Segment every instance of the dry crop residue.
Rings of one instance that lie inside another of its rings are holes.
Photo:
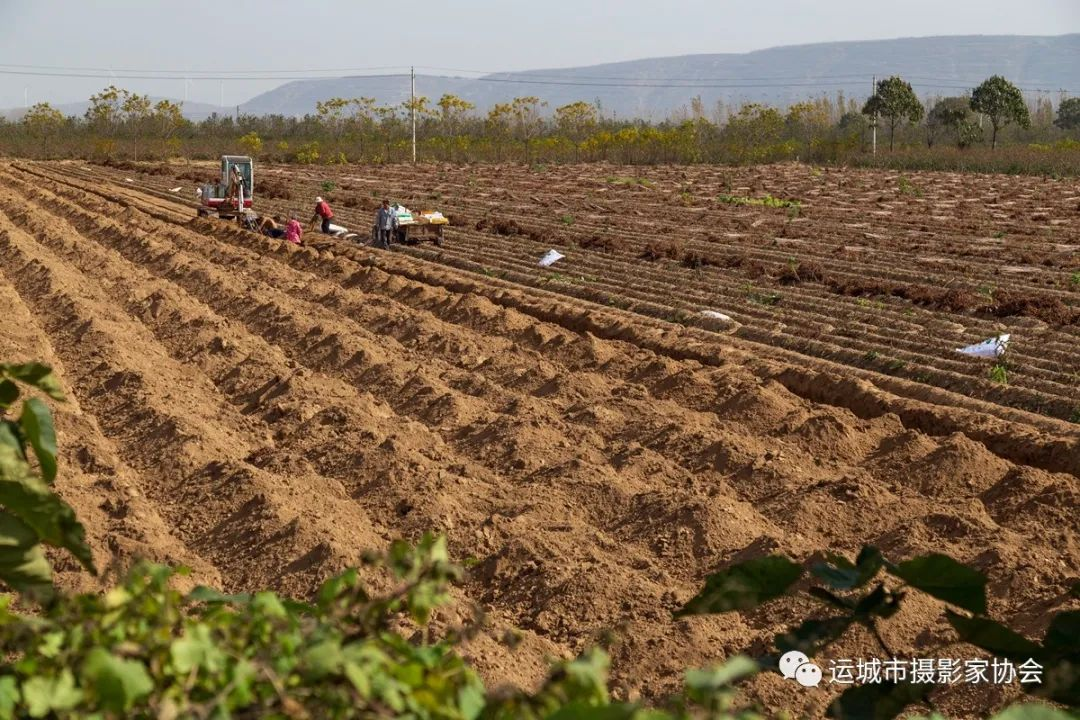
[[[1070,425],[948,395],[893,395],[831,363],[761,355],[753,342],[671,324],[408,257],[335,244],[327,250],[300,249],[192,215],[184,203],[109,182],[74,166],[0,165],[0,299],[9,316],[0,337],[0,358],[41,359],[55,366],[73,401],[57,410],[63,463],[59,488],[85,520],[99,562],[144,556],[193,566],[196,580],[236,591],[270,586],[301,596],[366,550],[431,528],[447,533],[454,556],[472,564],[457,613],[474,601],[486,609],[492,627],[467,648],[490,681],[530,684],[542,677],[545,656],[570,654],[616,629],[614,681],[618,695],[659,695],[679,682],[682,670],[746,649],[759,649],[807,609],[797,602],[779,602],[753,614],[671,621],[670,612],[697,591],[705,575],[727,561],[778,550],[805,561],[819,548],[853,552],[869,541],[895,557],[941,550],[991,575],[992,613],[1035,635],[1080,571],[1078,434]],[[938,608],[922,602],[902,612],[887,638],[896,653],[913,655],[947,637],[945,628],[926,628]],[[820,714],[827,693],[796,694],[777,677],[758,678],[753,690],[769,705]],[[870,639],[856,636],[837,650],[847,657],[874,653]],[[500,641],[509,627],[521,628],[525,642],[513,651]],[[971,712],[973,698],[955,693],[941,707]]]

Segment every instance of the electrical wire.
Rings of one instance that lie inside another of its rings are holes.
[[[826,87],[849,87],[865,80],[865,74],[822,76],[818,79],[799,78],[790,82],[765,82],[765,78],[692,79],[688,78],[633,78],[619,79],[596,76],[557,76],[529,73],[508,77],[512,73],[498,73],[474,78],[465,78],[431,74],[425,79],[452,80],[465,80],[473,82],[570,87],[679,89],[760,89]],[[285,81],[328,80],[342,79],[341,75],[248,75],[230,74],[208,75],[162,75],[160,71],[116,71],[98,68],[75,68],[78,72],[60,72],[61,66],[40,66],[0,64],[0,75],[94,79],[218,81],[222,82],[279,80]],[[958,90],[970,90],[978,83],[962,84],[956,79],[924,78],[916,84],[924,88]],[[409,78],[407,72],[345,76],[360,79]],[[1070,89],[1020,86],[1021,91],[1037,93],[1066,92],[1075,95],[1078,91]],[[342,72],[363,70],[363,68],[328,70],[324,72]],[[243,71],[248,72],[315,72],[315,71]],[[443,70],[449,69],[421,66],[426,69]],[[919,80],[921,76],[911,76],[910,79]],[[533,79],[546,77],[560,79]]]

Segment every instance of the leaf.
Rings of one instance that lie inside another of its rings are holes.
[[[675,617],[751,609],[784,593],[801,576],[802,570],[799,565],[782,556],[774,555],[751,560],[731,566],[708,577],[704,589],[681,609],[675,613]]]
[[[807,619],[796,628],[776,636],[775,641],[776,647],[783,652],[798,650],[811,657],[827,645],[841,636],[854,621],[850,615],[825,619]]]
[[[837,554],[829,553],[828,562],[817,563],[812,566],[811,573],[834,589],[845,590],[853,588],[858,581],[859,574],[856,566],[845,558]]]
[[[284,618],[288,617],[288,612],[285,606],[274,592],[267,591],[263,591],[255,594],[250,605],[254,611],[262,612],[266,617],[277,618]]]
[[[34,451],[39,463],[44,480],[50,484],[55,480],[57,469],[57,447],[54,427],[49,408],[38,398],[31,398],[24,402],[20,420],[24,434]]]
[[[317,643],[305,651],[303,657],[303,663],[310,677],[314,679],[320,679],[338,671],[341,667],[345,657],[342,651],[340,640],[336,639],[328,639]]]
[[[852,687],[845,691],[828,707],[827,716],[839,720],[890,720],[898,715],[909,705],[922,702],[933,688],[933,684],[896,683],[891,681]]]
[[[67,549],[90,571],[96,574],[90,549],[85,540],[85,530],[77,520],[73,510],[40,478],[33,474],[28,464],[8,442],[0,441],[0,504],[37,533],[41,542]],[[6,429],[0,425],[0,436]]]
[[[991,720],[1075,720],[1074,716],[1067,712],[1044,704],[1028,703],[1015,704],[992,716]]]
[[[809,594],[837,608],[849,611],[852,610],[852,604],[848,601],[836,595],[821,587],[813,587],[808,590]]]
[[[685,677],[685,687],[701,692],[714,692],[720,689],[732,686],[736,682],[757,673],[759,669],[758,663],[744,655],[737,655],[724,663],[713,668],[687,670]]]
[[[51,567],[39,542],[38,535],[28,526],[8,511],[0,509],[0,580],[16,591],[32,594],[44,601],[52,600],[53,592]]]
[[[185,598],[185,602],[199,602],[211,604],[220,603],[245,605],[250,603],[252,596],[249,594],[224,594],[217,590],[209,587],[200,585],[193,589]]]
[[[900,563],[892,569],[893,573],[914,587],[932,596],[977,614],[984,614],[986,610],[985,586],[987,581],[983,574],[944,555],[937,553],[919,557]]]
[[[126,712],[132,708],[138,700],[147,695],[154,689],[154,684],[142,663],[138,661],[118,658],[102,648],[98,647],[91,650],[87,655],[82,667],[82,674],[85,685],[93,690],[102,708],[118,713]]]
[[[5,410],[13,404],[19,396],[19,390],[16,384],[10,380],[0,381],[0,411]]]
[[[70,669],[64,668],[58,677],[36,676],[24,681],[22,688],[22,697],[30,717],[38,718],[45,717],[53,711],[72,710],[83,700],[83,692],[76,687],[73,675]]]
[[[174,667],[179,674],[186,675],[196,668],[204,668],[212,674],[220,669],[222,652],[214,643],[208,626],[204,624],[197,624],[189,627],[182,637],[175,639],[170,646],[170,658]]]
[[[1080,654],[1080,610],[1064,611],[1057,614],[1051,622],[1044,637],[1043,646],[1052,653],[1071,654]]]
[[[1032,657],[1040,652],[1039,646],[996,621],[980,617],[968,618],[947,609],[946,618],[962,640],[985,650],[996,656],[1015,659]]]
[[[899,602],[904,594],[887,592],[881,583],[874,590],[859,600],[854,609],[854,614],[861,619],[877,616],[888,618],[894,615],[899,609]]]
[[[14,708],[19,701],[21,696],[19,692],[17,681],[14,676],[7,675],[0,677],[0,720],[12,720],[14,717]]]
[[[1079,582],[1074,583],[1070,589],[1069,593],[1072,597],[1076,598],[1080,598],[1080,580]]]
[[[65,398],[61,387],[50,367],[39,363],[27,363],[25,364],[0,364],[0,375],[19,381],[36,388],[56,400],[63,401]]]
[[[480,716],[486,705],[486,698],[482,685],[475,682],[463,685],[457,692],[457,703],[462,717],[466,720],[473,720]]]

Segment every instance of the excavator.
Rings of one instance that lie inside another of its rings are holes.
[[[253,205],[253,161],[249,156],[223,155],[221,159],[221,178],[219,183],[206,183],[197,188],[200,199],[198,215],[202,217],[215,216],[223,219],[236,220],[242,224],[254,223],[254,215],[251,209]],[[235,166],[242,180],[231,198],[229,194],[231,174]]]

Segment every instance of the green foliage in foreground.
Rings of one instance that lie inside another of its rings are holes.
[[[961,641],[1018,665],[1034,659],[1042,668],[1041,682],[1022,685],[1032,695],[1080,708],[1080,611],[1063,611],[1052,617],[1042,643],[1033,642],[987,616],[986,578],[982,573],[941,554],[932,554],[897,563],[889,562],[877,548],[865,546],[854,561],[832,552],[812,566],[810,574],[817,582],[806,590],[807,595],[828,609],[826,613],[807,619],[774,639],[776,654],[760,661],[764,667],[777,668],[781,654],[797,650],[811,658],[840,639],[854,626],[863,626],[878,642],[885,658],[897,657],[883,641],[878,625],[894,617],[912,591],[918,591],[948,604],[943,616]],[[804,574],[803,567],[782,556],[767,556],[735,564],[709,577],[703,590],[676,613],[677,617],[752,609],[774,598],[787,595]],[[837,719],[871,717],[881,720],[898,716],[909,705],[928,702],[935,685],[887,681],[850,687],[829,707],[829,716]]]
[[[202,586],[182,595],[172,581],[187,570],[139,563],[120,584],[103,594],[56,594],[42,543],[66,549],[92,570],[91,557],[73,513],[49,488],[56,475],[56,441],[49,409],[35,397],[23,402],[17,416],[7,417],[20,397],[20,382],[59,400],[63,393],[48,367],[32,364],[0,366],[0,580],[20,594],[0,596],[0,718],[157,718],[276,718],[280,719],[398,717],[458,720],[518,718],[564,720],[750,720],[763,717],[755,708],[739,706],[737,684],[763,669],[775,669],[775,657],[757,661],[739,654],[720,666],[686,672],[682,691],[656,705],[611,702],[607,689],[608,656],[598,647],[575,659],[557,664],[536,692],[489,691],[457,650],[477,626],[437,630],[428,621],[449,599],[449,585],[461,578],[462,570],[450,562],[444,538],[425,535],[416,546],[396,541],[385,554],[364,557],[364,574],[383,576],[390,591],[373,595],[355,568],[327,581],[310,602],[297,602],[269,592],[229,595]],[[948,602],[947,619],[962,640],[1004,658],[1038,658],[1047,673],[1039,694],[1068,705],[1080,705],[1080,611],[1057,614],[1040,644],[1028,640],[986,617],[985,576],[942,555],[931,555],[892,565],[874,548],[865,548],[854,562],[833,554],[811,571],[823,584],[808,591],[832,610],[828,617],[807,620],[775,641],[778,650],[799,649],[811,655],[838,639],[848,628],[859,623],[877,634],[876,622],[892,617],[911,588]],[[708,578],[704,589],[679,612],[680,616],[747,610],[786,594],[804,573],[801,566],[777,555],[733,565]],[[896,683],[857,687],[843,693],[829,711],[836,718],[890,718],[926,696],[926,688]],[[1069,716],[1044,704],[1007,708],[996,720],[1063,720]],[[898,588],[879,580],[873,590],[864,590],[885,571],[901,582]]]
[[[108,592],[62,598],[43,614],[14,613],[9,599],[0,606],[0,650],[13,661],[0,668],[0,717],[306,718],[390,716],[420,718],[685,718],[697,716],[756,718],[750,711],[719,715],[733,706],[734,683],[757,672],[757,663],[745,657],[732,658],[725,666],[687,673],[685,692],[660,710],[610,702],[607,691],[607,655],[599,648],[555,666],[547,682],[536,693],[490,693],[454,648],[465,637],[461,631],[449,631],[433,641],[423,632],[415,633],[448,598],[448,583],[459,578],[460,569],[448,561],[445,539],[425,536],[416,547],[398,541],[387,554],[366,559],[367,569],[388,571],[396,581],[395,589],[382,596],[370,595],[353,569],[326,582],[310,604],[286,600],[270,592],[229,596],[201,586],[184,596],[169,586],[174,572],[162,566],[138,565],[121,585]]]
[[[18,404],[21,394],[20,386],[34,388],[56,400],[63,400],[63,392],[49,367],[35,363],[23,364],[0,364],[0,582],[44,603],[54,599],[51,568],[45,556],[43,544],[69,550],[84,567],[93,572],[93,562],[83,528],[77,521],[73,510],[54,493],[51,486],[57,474],[56,438],[50,411],[40,398],[32,397]]]

